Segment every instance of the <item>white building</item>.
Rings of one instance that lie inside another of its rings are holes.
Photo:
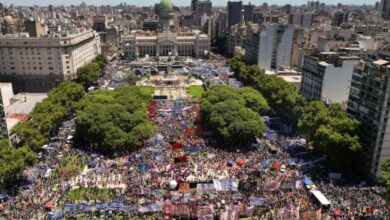
[[[175,33],[169,32],[165,32],[159,33],[153,32],[133,31],[130,35],[122,36],[122,48],[123,52],[128,58],[133,59],[140,57],[149,56],[187,56],[202,57],[206,55],[210,52],[210,41],[209,37],[205,34],[201,34],[200,31],[184,32]]]
[[[12,82],[15,92],[44,92],[57,85],[59,81],[75,78],[77,69],[82,66],[92,61],[101,51],[100,39],[98,34],[91,30],[70,34],[55,34],[51,36],[41,37],[29,37],[28,33],[23,33],[15,35],[5,35],[0,37],[0,81],[5,82]]]
[[[259,67],[267,70],[276,69],[280,69],[290,67],[291,56],[292,52],[293,36],[294,31],[293,26],[289,25],[270,25],[263,29],[260,33],[259,40],[258,63]]]
[[[305,55],[303,59],[302,74],[302,79],[300,92],[307,100],[314,101],[323,101],[327,103],[340,103],[345,104],[348,99],[353,69],[355,64],[357,64],[360,59],[359,57],[333,52],[322,52],[311,55]]]

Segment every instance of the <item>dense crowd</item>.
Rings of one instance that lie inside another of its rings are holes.
[[[129,155],[112,159],[108,159],[98,155],[91,155],[89,167],[78,175],[64,180],[60,178],[50,181],[38,175],[31,187],[21,190],[21,194],[7,202],[6,215],[11,218],[22,219],[37,218],[49,213],[61,213],[61,215],[76,216],[83,212],[92,215],[103,215],[108,216],[119,213],[131,216],[153,216],[157,218],[188,217],[198,217],[211,218],[218,215],[221,219],[235,219],[241,216],[255,216],[259,219],[296,219],[300,216],[317,216],[320,212],[325,219],[358,219],[364,216],[377,216],[384,220],[389,214],[389,207],[379,194],[382,189],[378,187],[341,186],[324,180],[310,186],[320,190],[332,202],[332,206],[323,206],[311,193],[302,181],[305,177],[303,167],[291,165],[291,156],[283,150],[282,145],[289,143],[289,138],[280,136],[259,140],[248,149],[221,146],[213,140],[211,135],[201,130],[196,124],[199,112],[199,105],[181,100],[175,102],[169,101],[157,101],[156,115],[151,119],[159,126],[159,135],[145,142],[145,147]],[[63,195],[76,188],[106,188],[113,189],[114,199],[108,200],[73,201],[64,199]],[[55,168],[56,158],[53,154],[45,163]],[[60,154],[76,154],[74,150],[67,149]],[[78,151],[76,155],[82,156],[82,152]]]
[[[46,217],[55,218],[98,215],[110,218],[119,213],[127,216],[154,217],[158,219],[167,219],[176,217],[210,219],[237,219],[248,215],[258,219],[359,219],[363,217],[374,216],[380,219],[390,219],[390,206],[382,199],[383,188],[351,185],[338,181],[332,181],[325,177],[316,174],[316,180],[308,185],[312,173],[318,170],[317,161],[322,161],[323,157],[313,158],[299,162],[290,153],[299,139],[276,134],[268,135],[261,139],[254,140],[252,146],[227,146],[214,140],[212,133],[202,130],[198,124],[199,114],[199,105],[189,100],[165,101],[152,102],[156,105],[149,117],[158,126],[158,134],[145,142],[144,147],[126,156],[111,158],[93,154],[70,147],[69,135],[72,135],[73,120],[66,121],[60,130],[56,140],[59,144],[46,151],[41,161],[24,173],[27,177],[26,184],[19,188],[19,194],[5,202],[2,214],[11,219],[40,219]],[[226,83],[229,73],[223,58],[207,62],[193,61],[193,71],[198,73],[213,84]],[[71,190],[80,189],[93,189],[98,194],[100,189],[110,189],[113,196],[105,199],[92,198],[81,200],[71,199],[67,196]],[[80,170],[60,170],[62,161],[69,157],[76,158],[75,163],[88,167]],[[100,86],[104,85],[118,69],[119,63],[114,63],[107,68],[107,78],[102,79]],[[312,190],[319,190],[332,204],[326,205],[312,194]]]

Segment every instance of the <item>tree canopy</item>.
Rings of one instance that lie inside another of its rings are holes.
[[[229,66],[236,74],[239,80],[240,80],[247,85],[250,86],[260,92],[265,98],[268,102],[270,106],[277,114],[280,117],[291,122],[296,123],[306,103],[304,98],[298,94],[296,87],[292,84],[287,82],[282,79],[275,76],[266,75],[264,70],[259,68],[256,66],[249,66],[244,63],[240,58],[234,57],[228,61]]]
[[[27,147],[17,148],[10,146],[9,141],[3,138],[0,142],[0,184],[3,186],[9,186],[14,181],[18,179],[17,178],[24,169],[26,165],[30,164],[36,159],[36,154],[30,151]]]
[[[36,104],[35,108],[33,110],[28,116],[26,121],[18,123],[12,130],[11,136],[14,136],[14,144],[18,147],[26,146],[35,151],[39,151],[40,149],[57,130],[61,124],[72,111],[75,105],[84,95],[84,91],[83,86],[74,82],[64,81],[48,93],[48,97],[41,102]]]
[[[261,136],[265,128],[263,121],[261,119],[260,114],[267,112],[269,109],[267,102],[259,92],[249,87],[243,88],[236,88],[224,85],[217,85],[219,86],[214,86],[206,93],[204,95],[201,102],[202,117],[209,123],[210,127],[222,140],[236,144],[247,144],[256,136]]]
[[[117,87],[114,91],[106,90],[95,91],[90,93],[79,102],[77,110],[76,129],[76,137],[79,141],[93,145],[98,151],[110,154],[127,152],[142,146],[144,140],[152,136],[155,132],[154,125],[146,118],[146,110],[152,94],[140,88],[131,86]]]
[[[97,63],[97,65],[98,63],[100,67],[103,71],[104,69],[107,65],[109,62],[105,54],[104,53],[100,53],[94,60],[93,62]]]
[[[314,150],[326,154],[329,158],[330,163],[333,168],[340,170],[353,166],[353,158],[358,158],[351,155],[357,156],[362,147],[359,141],[359,137],[356,135],[359,123],[358,121],[349,117],[340,104],[333,104],[327,107],[323,102],[317,101],[315,102],[311,102],[304,110],[298,122],[298,128],[301,134],[310,140]]]
[[[103,73],[100,65],[98,64],[100,63],[93,62],[88,64],[87,64],[77,69],[77,82],[81,83],[85,88],[87,88],[91,86],[102,74]]]

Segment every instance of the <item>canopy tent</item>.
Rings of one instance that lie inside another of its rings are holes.
[[[304,184],[307,185],[313,185],[313,182],[310,178],[306,177],[305,177],[303,181]]]
[[[96,203],[96,209],[99,210],[105,210],[107,207],[107,203],[103,202],[98,202],[100,203]]]
[[[183,144],[179,143],[175,143],[173,144],[172,145],[172,150],[178,150],[183,148]]]
[[[149,170],[150,169],[150,165],[148,164],[144,164],[146,163],[142,164],[139,164],[137,167],[138,171],[142,172],[145,171]]]
[[[196,145],[198,146],[186,146],[184,150],[185,150],[186,153],[196,153],[200,151],[201,150],[200,146]]]
[[[83,212],[90,212],[92,210],[93,204],[94,203],[82,203],[79,205],[79,209]]]
[[[54,205],[55,205],[53,201],[48,201],[45,205],[44,207],[48,209],[52,209],[50,208],[54,207]]]
[[[261,164],[264,168],[269,167],[270,163],[270,160],[269,159],[265,159],[261,161]]]
[[[190,191],[190,184],[188,183],[180,183],[178,191],[186,191],[184,192]]]
[[[340,210],[336,209],[334,210],[333,211],[333,215],[336,216],[340,216],[342,213]]]
[[[245,164],[245,160],[243,159],[239,159],[236,161],[237,165],[242,166]]]
[[[76,212],[76,205],[74,204],[65,204],[63,210],[63,212],[67,213],[72,212]]]
[[[186,163],[187,161],[187,156],[178,156],[180,157],[175,157],[174,160],[175,163]]]
[[[94,160],[90,160],[88,163],[88,168],[95,168],[97,166],[97,162]]]
[[[310,191],[317,199],[322,205],[329,205],[331,204],[329,200],[319,191],[317,190],[310,190]]]
[[[57,219],[62,219],[64,217],[64,213],[61,211],[57,211],[59,212],[50,212],[48,213],[49,219],[54,219],[52,220]]]
[[[123,201],[115,201],[113,202],[108,206],[112,209],[119,209],[123,207],[124,205]]]

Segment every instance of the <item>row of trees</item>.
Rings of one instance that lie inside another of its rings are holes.
[[[78,100],[82,98],[84,94],[84,89],[82,85],[68,81],[64,81],[57,87],[53,89],[48,93],[48,97],[36,105],[25,121],[18,123],[13,129],[11,135],[14,146],[11,146],[9,140],[0,140],[0,185],[8,189],[14,182],[19,180],[20,173],[24,170],[25,166],[33,164],[36,158],[36,152],[40,151],[42,146],[48,142],[51,136],[55,134],[61,124],[72,112]]]
[[[203,119],[209,123],[210,127],[218,136],[221,140],[235,144],[246,144],[253,140],[254,136],[261,136],[265,128],[265,126],[259,115],[265,113],[269,110],[269,106],[263,96],[257,91],[249,87],[241,88],[240,89],[225,85],[219,85],[217,86],[213,86],[208,92],[204,94],[201,103],[201,110]]]
[[[11,146],[8,140],[0,140],[0,185],[6,187],[13,184],[11,182],[18,181],[20,173],[24,170],[25,166],[33,163],[36,157],[36,152],[40,151],[42,146],[49,142],[50,137],[56,134],[63,121],[73,113],[78,102],[85,94],[85,88],[87,88],[100,77],[108,61],[104,54],[100,54],[93,62],[78,69],[77,73],[78,77],[77,82],[65,81],[61,83],[56,87],[49,91],[48,96],[41,102],[36,104],[33,110],[28,116],[26,120],[17,124],[13,129],[10,135],[14,146]]]
[[[266,99],[271,108],[276,112],[278,116],[285,120],[293,123],[297,122],[302,111],[306,104],[305,98],[298,94],[298,92],[295,86],[276,76],[266,75],[264,70],[259,68],[256,66],[249,66],[244,63],[240,58],[234,57],[227,62],[231,68],[237,75],[238,79],[247,85],[252,87],[261,93]]]
[[[255,66],[247,66],[240,58],[234,57],[227,62],[241,81],[259,91],[266,99],[274,111],[283,119],[293,124],[298,126],[298,129],[302,135],[309,140],[315,151],[326,154],[329,158],[332,167],[339,170],[354,167],[353,158],[359,158],[358,155],[362,147],[357,134],[357,129],[359,124],[357,120],[350,118],[339,104],[335,104],[327,106],[322,102],[314,102],[308,103],[298,92],[295,86],[278,77],[265,74],[265,71]]]
[[[102,53],[95,58],[93,62],[87,64],[79,68],[78,69],[76,75],[77,73],[77,79],[76,81],[82,84],[86,89],[88,88],[102,76],[104,72],[104,69],[108,63],[108,60],[106,56]]]
[[[19,175],[24,169],[26,165],[32,164],[36,157],[36,154],[31,151],[28,147],[16,148],[12,147],[7,139],[2,139],[0,142],[0,186],[5,188],[9,188],[14,185],[14,181],[18,180]],[[2,191],[1,187],[0,191]]]
[[[33,110],[28,116],[26,121],[18,123],[13,129],[11,135],[12,136],[16,147],[21,147],[25,146],[36,152],[40,150],[42,146],[48,142],[49,138],[55,134],[63,121],[72,113],[76,104],[85,94],[83,86],[77,83],[69,81],[64,81],[48,93],[48,97],[41,102],[37,104]]]
[[[94,147],[94,150],[109,154],[124,153],[142,146],[144,140],[152,136],[155,132],[154,125],[147,119],[146,110],[152,94],[147,90],[131,86],[118,87],[114,90],[102,90],[91,92],[80,101],[76,111],[77,115],[76,124],[76,139],[83,143],[87,143]]]
[[[355,119],[349,117],[340,104],[333,104],[326,106],[322,101],[316,101],[308,104],[301,115],[298,122],[298,126],[300,133],[308,139],[315,150],[327,155],[330,163],[334,169],[341,170],[356,167],[356,162],[359,157],[359,153],[362,148],[357,132],[359,122]]]

